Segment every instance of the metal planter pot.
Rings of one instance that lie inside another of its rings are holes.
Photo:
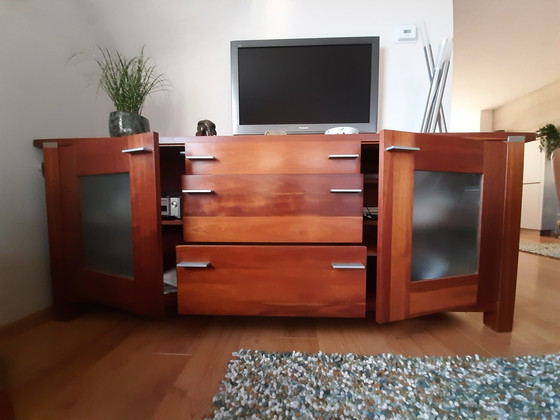
[[[138,114],[129,112],[119,111],[114,111],[110,113],[109,120],[109,132],[111,137],[117,137],[141,133],[148,132],[150,131],[149,121],[144,117]]]

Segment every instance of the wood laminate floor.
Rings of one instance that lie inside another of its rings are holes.
[[[378,326],[372,319],[324,319],[217,317],[180,316],[161,322],[150,321],[124,313],[107,310],[89,313],[70,322],[47,321],[31,328],[11,330],[0,335],[0,351],[8,365],[8,382],[16,416],[20,420],[88,420],[199,419],[210,413],[212,395],[216,392],[232,353],[241,348],[261,349],[266,351],[347,352],[362,354],[395,353],[407,355],[461,355],[504,356],[555,353],[560,352],[560,318],[557,311],[560,298],[560,260],[519,253],[518,290],[513,333],[496,333],[484,326],[479,313],[452,313],[435,315]],[[560,241],[523,232],[522,239],[537,242]]]

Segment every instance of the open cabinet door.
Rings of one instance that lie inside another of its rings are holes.
[[[467,139],[451,136],[382,131],[380,142],[380,187],[376,315],[377,322],[389,322],[437,312],[463,310],[493,311],[498,303],[505,203],[507,143],[500,141],[488,141]]]
[[[163,317],[164,309],[160,197],[158,136],[153,132],[117,138],[65,139],[43,142],[43,146],[48,219],[54,306],[59,318],[69,318],[81,303],[100,303],[149,317]]]

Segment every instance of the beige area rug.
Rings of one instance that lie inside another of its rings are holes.
[[[560,244],[554,243],[520,243],[519,247],[520,251],[526,252],[539,255],[553,258],[560,259]]]

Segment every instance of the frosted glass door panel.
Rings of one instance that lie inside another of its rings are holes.
[[[414,193],[413,212],[411,280],[414,281],[472,274],[478,273],[479,238],[482,174],[423,171],[414,171]]]
[[[90,270],[119,276],[133,278],[134,269],[130,185],[129,173],[116,173],[114,174],[91,175],[79,177],[79,183],[83,238],[85,258],[85,267]]]

